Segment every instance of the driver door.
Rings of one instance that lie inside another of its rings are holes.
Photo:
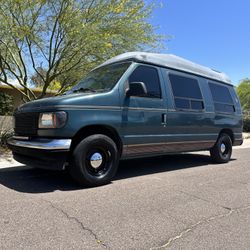
[[[164,140],[164,136],[161,135],[165,133],[166,113],[166,109],[164,104],[162,88],[162,83],[159,70],[157,67],[139,64],[134,70],[128,78],[128,86],[130,82],[142,82],[146,86],[147,94],[143,96],[127,96],[125,95],[122,107],[122,129],[125,148],[125,154],[133,155],[148,154],[161,152],[162,148],[160,145]]]

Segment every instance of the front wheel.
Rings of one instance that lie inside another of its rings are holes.
[[[104,135],[100,134],[95,134],[97,135],[92,135],[85,138],[77,145],[73,152],[71,164],[69,171],[74,180],[76,180],[79,184],[90,187],[103,185],[109,183],[114,176],[117,170],[119,162],[119,154],[115,142],[110,138]]]
[[[210,151],[211,158],[212,158],[214,162],[219,163],[225,163],[229,162],[230,159],[232,154],[232,141],[229,135],[222,133],[219,137],[216,143],[212,149]]]

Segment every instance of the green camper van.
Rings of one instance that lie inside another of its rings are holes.
[[[154,156],[181,152],[205,150],[210,151],[212,160],[218,163],[227,163],[230,159],[233,146],[242,144],[242,112],[239,100],[229,78],[224,74],[173,55],[139,52],[131,52],[122,54],[107,61],[93,70],[75,86],[63,95],[34,101],[22,105],[14,113],[14,127],[15,135],[9,139],[8,144],[13,153],[14,159],[29,166],[51,169],[67,169],[74,179],[79,183],[86,186],[96,186],[105,184],[111,181],[117,171],[119,160],[123,159]]]

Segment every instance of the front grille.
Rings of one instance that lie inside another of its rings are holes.
[[[33,136],[37,135],[39,113],[18,113],[14,114],[15,121],[15,125],[14,130],[16,135],[25,136]]]

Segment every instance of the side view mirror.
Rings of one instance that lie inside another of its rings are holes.
[[[147,89],[144,83],[142,82],[130,82],[129,84],[129,88],[126,93],[127,96],[143,96],[147,95]]]

